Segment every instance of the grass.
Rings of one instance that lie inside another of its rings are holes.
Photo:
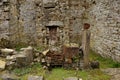
[[[15,45],[15,49],[16,51],[20,51],[21,47],[22,48],[28,47],[26,44],[22,43],[20,44]]]
[[[83,79],[84,80],[109,80],[110,78],[111,77],[105,74],[101,71],[99,69],[93,70],[84,70],[80,71],[72,70],[66,70],[62,68],[55,68],[50,72],[45,71],[47,70],[43,70],[43,69],[39,63],[38,63],[34,65],[26,69],[26,68],[19,69],[15,69],[14,71],[21,79],[22,80],[27,80],[27,79],[29,75],[33,75],[44,76],[45,78],[45,80],[63,80],[63,78],[70,77],[78,77]]]
[[[79,77],[83,79],[84,80],[110,80],[111,76],[109,76],[104,73],[99,69],[89,70],[83,70],[79,71],[73,70],[66,70],[62,68],[55,68],[50,72],[47,71],[43,69],[40,63],[34,63],[36,64],[27,67],[21,68],[17,68],[12,71],[13,72],[18,76],[19,76],[21,80],[27,80],[28,76],[31,75],[44,76],[45,78],[45,80],[63,80],[63,78],[70,77]],[[120,67],[120,63],[114,62],[113,60],[109,59],[102,58],[101,56],[96,54],[95,52],[91,50],[90,53],[90,60],[98,60],[100,63],[100,68],[109,68]]]
[[[120,68],[120,63],[116,62],[109,58],[104,58],[97,54],[93,51],[91,49],[90,54],[90,60],[92,61],[96,60],[100,62],[100,68]]]

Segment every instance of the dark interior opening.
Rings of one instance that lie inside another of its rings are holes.
[[[49,30],[49,38],[50,40],[54,40],[57,41],[57,27],[59,26],[48,26]]]

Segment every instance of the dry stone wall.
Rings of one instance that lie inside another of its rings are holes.
[[[8,9],[10,8],[9,4],[9,0],[0,0],[0,40],[2,43],[0,44],[5,45],[4,40],[4,38],[7,42],[9,39],[9,18],[10,20],[9,14],[10,10]]]
[[[91,45],[94,50],[104,57],[107,57],[112,58],[112,59],[120,62],[120,0],[95,0],[94,4],[89,8],[89,20],[91,24],[91,30],[92,36],[91,41]]]
[[[2,38],[6,36],[11,44],[17,44],[38,45],[47,45],[51,46],[50,42],[51,43],[55,43],[55,41],[51,40],[50,39],[51,35],[49,34],[56,34],[55,37],[56,35],[57,44],[54,46],[59,45],[60,45],[64,43],[73,42],[79,42],[79,39],[77,39],[73,41],[72,39],[75,39],[80,33],[82,25],[82,14],[83,14],[85,9],[79,4],[84,4],[80,1],[76,0],[37,0],[1,0],[1,2],[0,2],[2,7],[0,8],[1,16],[1,24],[0,28],[2,28],[1,31],[1,36],[0,38]],[[56,31],[54,31],[55,27],[57,28]],[[4,9],[5,7],[5,11]],[[55,32],[52,32],[53,31]]]
[[[1,36],[0,34],[0,40],[2,36],[3,37],[7,39],[8,39],[8,36],[7,35],[9,31],[9,2],[8,2],[5,0],[1,1],[0,2],[0,32]]]

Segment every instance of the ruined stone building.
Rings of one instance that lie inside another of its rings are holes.
[[[109,57],[115,60],[120,61],[120,0],[0,0],[0,38],[1,44],[3,40],[9,41],[9,44],[27,44],[25,45],[49,46],[53,45],[54,46],[59,46],[63,44],[64,43],[68,43],[72,42],[80,44],[81,32],[84,23],[88,23],[92,26],[91,27],[90,29],[92,34],[91,37],[91,46],[93,50],[105,57]]]

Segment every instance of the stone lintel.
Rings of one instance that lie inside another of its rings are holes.
[[[56,26],[58,27],[63,26],[63,22],[59,21],[49,21],[47,25],[45,26],[49,27]]]

